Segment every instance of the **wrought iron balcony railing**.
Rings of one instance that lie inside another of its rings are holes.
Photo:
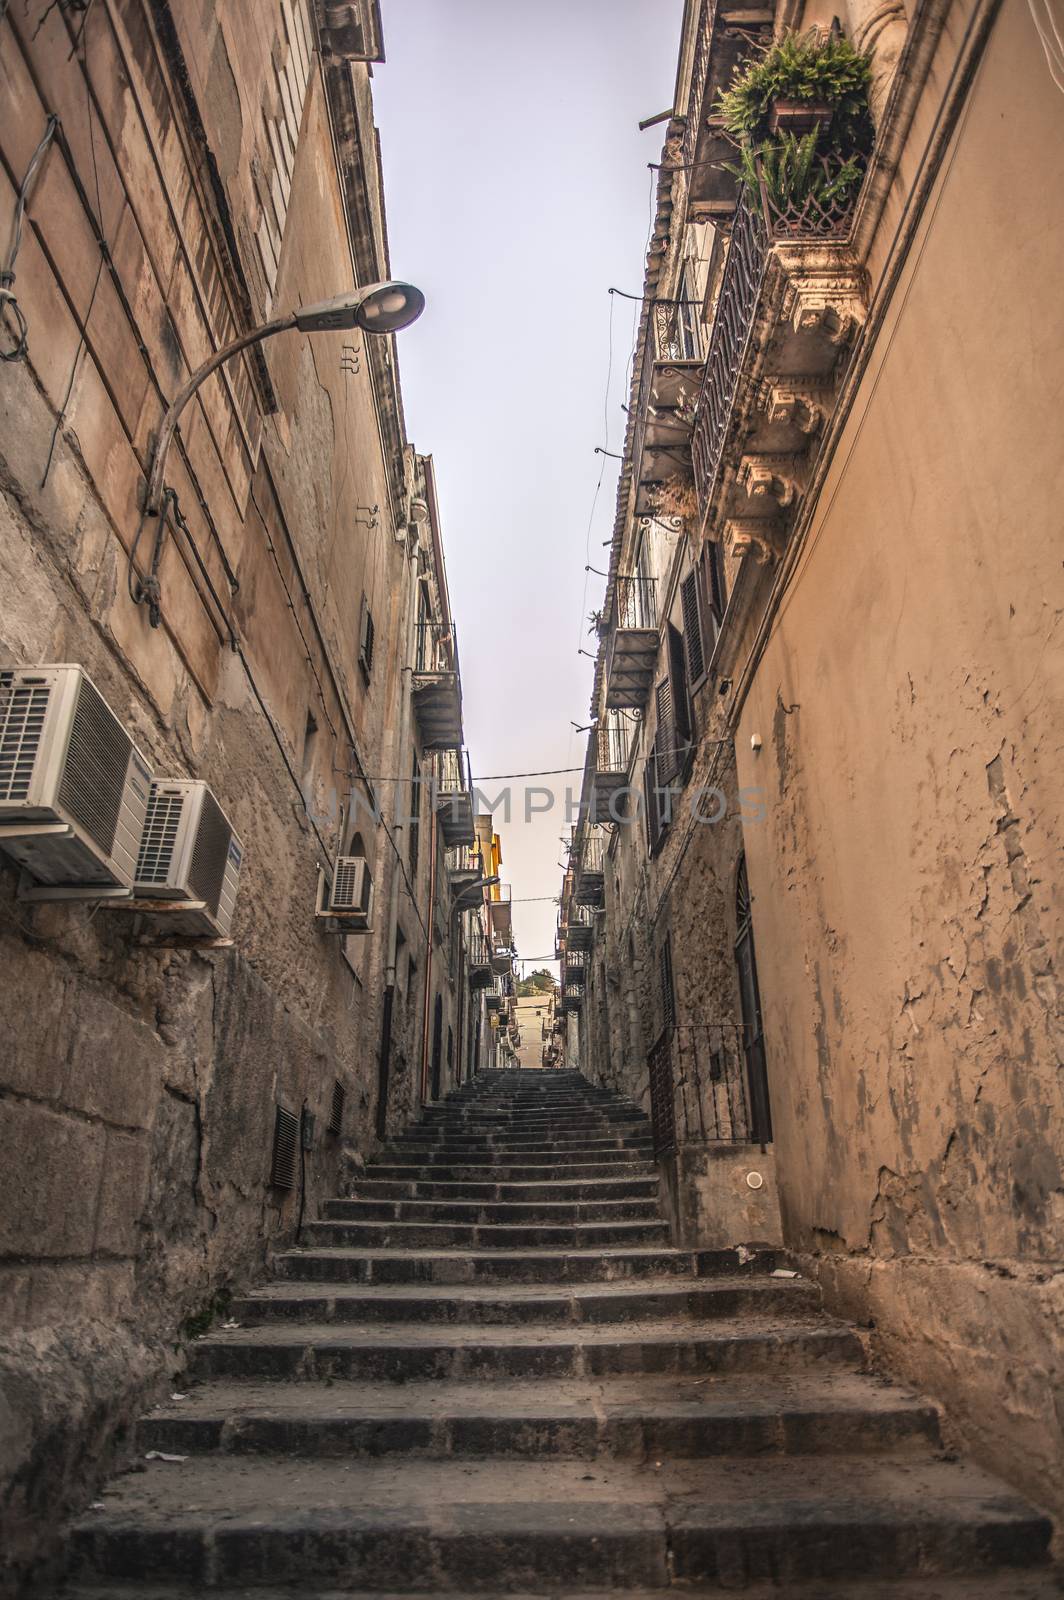
[[[696,488],[701,505],[708,504],[720,459],[764,273],[767,249],[766,232],[762,216],[742,198],[737,208],[721,282],[692,436],[692,453]]]
[[[612,622],[615,630],[655,630],[657,625],[656,580],[640,575],[620,575],[615,582],[614,600]]]
[[[596,770],[597,774],[626,776],[637,731],[641,723],[638,714],[622,709],[608,711],[596,729]]]
[[[705,509],[710,503],[722,457],[742,371],[757,314],[770,255],[775,246],[840,241],[848,237],[860,188],[859,182],[829,200],[822,199],[834,170],[824,161],[825,185],[813,189],[803,201],[784,205],[774,202],[762,179],[760,204],[754,204],[744,190],[736,207],[716,303],[703,379],[694,419],[692,451],[695,485],[700,506]]]

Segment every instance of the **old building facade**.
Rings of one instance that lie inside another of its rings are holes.
[[[104,703],[103,721],[157,780],[205,780],[234,839],[228,860],[240,871],[231,924],[213,938],[161,903],[76,894],[47,899],[11,854],[0,856],[0,938],[4,978],[0,1094],[8,1199],[0,1226],[0,1347],[5,1581],[23,1568],[65,1504],[103,1469],[115,1435],[161,1372],[177,1338],[222,1304],[230,1284],[250,1281],[357,1158],[487,1061],[493,1038],[475,968],[490,926],[462,726],[460,671],[431,457],[418,455],[405,433],[395,337],[367,331],[286,331],[235,356],[188,403],[166,465],[163,515],[145,517],[146,482],[163,411],[192,372],[225,344],[285,312],[391,277],[370,81],[381,44],[379,9],[279,0],[251,8],[136,0],[24,5],[0,6],[0,225],[11,245],[0,313],[0,769],[5,849],[20,849],[18,691],[25,670],[56,663],[80,666]],[[360,914],[338,899],[339,862],[359,886]]]
[[[824,1288],[829,1306],[866,1324],[892,1367],[945,1403],[962,1439],[1037,1499],[1059,1505],[1062,1236],[1060,769],[1064,669],[1053,387],[1064,349],[1056,264],[1064,237],[1064,103],[1028,7],[960,0],[872,8],[856,0],[837,18],[815,4],[742,12],[720,0],[689,0],[659,181],[596,673],[582,812],[562,893],[563,1000],[585,1071],[638,1097],[650,1112],[676,1236],[705,1246],[782,1238]],[[817,27],[810,49],[871,53],[855,119],[868,115],[869,139],[848,149],[839,105],[778,102],[742,157],[720,98],[778,46]],[[797,192],[784,167],[808,135],[839,184]]]

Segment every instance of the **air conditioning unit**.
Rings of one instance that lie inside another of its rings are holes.
[[[341,855],[333,863],[331,882],[320,870],[316,913],[317,917],[333,924],[333,930],[341,934],[368,931],[373,903],[373,885],[368,863],[364,857]]]
[[[134,890],[137,900],[174,902],[174,910],[167,910],[167,930],[226,938],[231,929],[244,849],[207,783],[197,780],[159,780],[153,783],[136,868]]]
[[[0,847],[45,887],[21,891],[23,899],[129,898],[153,772],[81,666],[62,664],[0,670]]]

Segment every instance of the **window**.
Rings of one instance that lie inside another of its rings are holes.
[[[646,756],[644,767],[644,816],[649,854],[654,857],[660,848],[671,817],[671,794],[663,785],[659,777],[658,756],[655,742]]]
[[[313,769],[317,743],[318,725],[312,712],[308,710],[306,720],[301,758],[301,789],[305,800],[308,804],[313,791]]]
[[[359,665],[367,684],[371,676],[373,660],[374,638],[374,623],[366,596],[362,596],[360,624],[359,653]]]
[[[702,356],[702,344],[700,318],[701,304],[695,292],[694,276],[691,263],[687,263],[681,276],[678,294],[677,338],[681,353],[681,359],[689,361],[700,361]]]
[[[702,595],[704,608],[709,614],[713,624],[713,635],[714,639],[722,621],[726,607],[726,596],[721,549],[720,543],[711,540],[704,544],[701,555]]]
[[[420,672],[432,671],[434,664],[433,645],[431,635],[432,627],[429,602],[425,583],[421,582],[418,587],[418,607],[415,648],[415,671]]]
[[[666,935],[660,949],[659,964],[663,1026],[666,1031],[671,1032],[675,1026],[676,1016],[675,996],[671,949],[671,935]]]
[[[683,629],[688,681],[691,688],[697,687],[706,674],[706,646],[697,571],[693,570],[683,581],[680,588]]]

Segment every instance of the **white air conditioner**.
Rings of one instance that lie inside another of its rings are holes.
[[[160,780],[153,782],[136,870],[134,890],[138,900],[174,901],[174,912],[167,911],[167,929],[226,938],[231,929],[243,855],[242,845],[208,785],[200,780]]]
[[[46,888],[22,891],[24,898],[121,898],[130,896],[152,778],[151,769],[81,666],[75,665],[47,665],[36,667],[0,669],[0,847]]]
[[[341,855],[334,859],[330,881],[320,870],[316,916],[332,923],[338,933],[368,931],[373,902],[373,885],[368,863],[364,857]]]

